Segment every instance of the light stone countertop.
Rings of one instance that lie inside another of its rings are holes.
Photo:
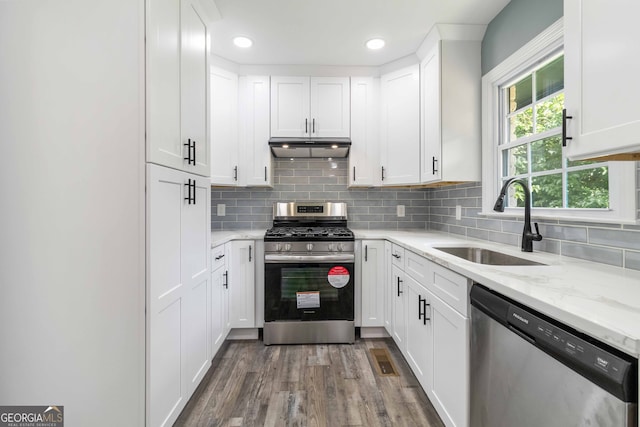
[[[640,272],[543,252],[523,253],[519,247],[471,239],[444,233],[415,230],[407,231],[383,230],[355,230],[356,239],[383,239],[399,245],[440,265],[467,277],[517,301],[636,357],[640,354]],[[469,246],[480,247],[547,264],[540,266],[498,266],[477,264],[434,249],[439,246]],[[244,239],[262,239],[266,230],[240,230],[236,231],[212,231],[212,247],[231,240]]]
[[[467,277],[519,302],[535,309],[580,331],[597,338],[637,358],[640,353],[640,271],[636,271],[542,252],[524,253],[518,247],[455,236],[438,232],[377,230],[353,230],[357,239],[385,239],[397,244],[438,264]],[[439,246],[471,246],[485,248],[547,264],[543,266],[497,266],[477,264],[433,248]]]
[[[212,231],[211,236],[211,247],[213,248],[219,245],[227,242],[233,240],[259,240],[263,239],[267,229],[259,230],[255,230],[243,229],[241,230],[217,231]]]

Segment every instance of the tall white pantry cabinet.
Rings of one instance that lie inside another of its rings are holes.
[[[211,365],[211,299],[210,182],[209,111],[208,92],[210,75],[208,64],[210,45],[206,0],[148,0],[146,49],[147,115],[147,208],[146,365],[146,420],[148,426],[169,426],[173,424]]]

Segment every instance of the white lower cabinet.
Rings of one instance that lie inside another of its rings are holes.
[[[210,366],[210,324],[209,320],[210,268],[210,188],[209,179],[165,167],[147,164],[147,224],[148,228],[147,249],[147,339],[148,423],[152,426],[172,425]]]
[[[255,257],[256,253],[254,240],[235,240],[230,242],[228,282],[229,302],[229,320],[231,328],[255,328]]]
[[[229,313],[229,300],[228,283],[227,279],[228,275],[228,269],[226,261],[229,257],[230,243],[218,246],[212,250],[211,307],[211,358],[215,356],[226,338],[230,330]]]
[[[394,289],[391,285],[393,281],[392,274],[392,244],[388,241],[384,241],[384,279],[383,277],[384,289],[384,326],[387,333],[392,337],[393,330],[392,323],[393,293]]]
[[[380,327],[384,326],[384,301],[385,297],[384,290],[384,270],[384,241],[380,240],[362,240],[361,245],[361,327]]]
[[[431,325],[431,340],[430,357],[432,361],[431,373],[426,391],[432,403],[446,426],[467,427],[469,424],[469,320],[430,292],[426,291],[431,303],[430,321]]]
[[[420,283],[407,274],[405,279],[406,283],[407,331],[405,356],[414,374],[425,391],[430,387],[433,372],[432,345],[433,339],[432,334],[431,311],[429,293]]]
[[[392,303],[392,336],[396,344],[404,354],[406,347],[405,343],[406,339],[406,303],[405,292],[406,288],[405,281],[405,272],[395,265],[392,268],[392,280],[391,284],[393,305]]]
[[[383,247],[383,259],[384,269],[380,273],[372,263],[373,270],[368,271],[369,264],[362,263],[362,279],[376,273],[384,276],[384,326],[401,351],[419,382],[447,427],[469,427],[469,341],[468,296],[471,280],[439,265],[398,245],[385,241]],[[365,304],[363,294],[363,315]]]

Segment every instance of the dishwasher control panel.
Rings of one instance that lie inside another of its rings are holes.
[[[622,380],[630,367],[630,362],[596,346],[577,336],[550,323],[512,304],[508,311],[508,323],[533,338],[540,347],[546,348],[556,354],[563,354],[567,360],[595,371],[617,382]]]

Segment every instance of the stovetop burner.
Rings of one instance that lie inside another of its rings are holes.
[[[346,204],[342,202],[276,202],[274,206],[274,226],[265,233],[265,241],[280,241],[284,242],[307,241],[354,241],[354,233],[346,227]]]
[[[293,241],[298,240],[354,240],[354,235],[352,231],[345,227],[328,227],[316,226],[308,227],[286,226],[277,226],[268,230],[265,235],[265,240],[289,240]]]

